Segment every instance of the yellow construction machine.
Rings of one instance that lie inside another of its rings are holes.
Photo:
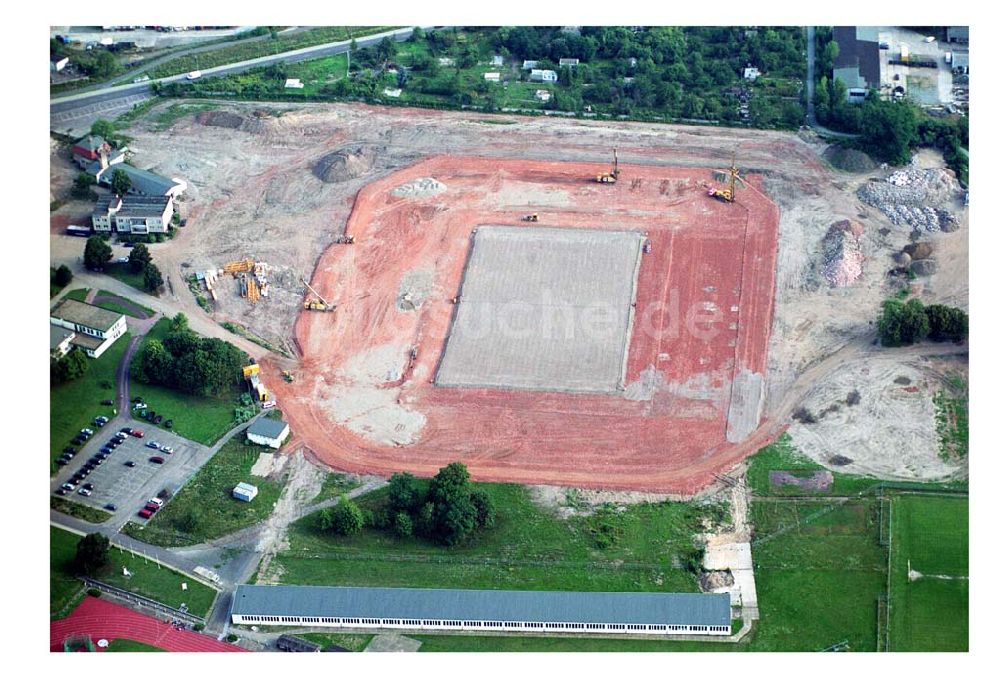
[[[336,308],[336,304],[329,303],[314,289],[304,279],[300,279],[306,288],[312,293],[312,296],[307,295],[303,303],[304,309],[318,311],[332,311]]]
[[[612,171],[597,175],[596,180],[599,183],[616,183],[619,177],[619,169],[618,164],[617,149],[614,149],[614,161]]]
[[[736,184],[738,183],[742,186],[746,185],[740,175],[740,171],[735,164],[735,152],[732,159],[731,165],[728,169],[715,171],[713,175],[716,181],[722,182],[726,182],[726,188],[721,188],[709,187],[708,195],[727,203],[731,203],[735,201],[735,194]]]
[[[522,221],[529,222],[538,222],[538,215],[537,213],[533,213],[522,217]]]

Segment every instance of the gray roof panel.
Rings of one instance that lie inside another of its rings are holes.
[[[276,439],[280,436],[288,424],[282,420],[278,420],[262,417],[249,426],[246,433]]]
[[[244,615],[451,620],[697,625],[730,625],[730,594],[676,593],[576,592],[339,587],[238,585],[233,599],[232,614]]]

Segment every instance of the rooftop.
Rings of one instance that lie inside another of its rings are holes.
[[[157,196],[164,195],[175,186],[181,183],[176,180],[167,178],[146,170],[139,169],[126,163],[119,163],[108,167],[102,175],[102,179],[110,183],[114,171],[120,170],[126,173],[131,180],[133,189],[139,192]]]
[[[108,331],[124,315],[71,299],[64,299],[51,310],[50,317],[55,318],[101,331]]]
[[[258,419],[247,428],[247,433],[273,439],[277,439],[284,431],[288,426],[288,422],[263,417]]]
[[[255,615],[493,621],[611,623],[698,625],[731,625],[730,594],[597,592],[567,592],[396,588],[361,588],[339,587],[238,585],[233,599],[232,614]]]
[[[173,198],[169,196],[153,195],[129,195],[120,198],[114,195],[108,195],[100,197],[95,207],[94,214],[102,216],[117,209],[116,214],[121,217],[146,217],[161,216]],[[117,208],[119,201],[121,206]]]
[[[75,142],[74,147],[82,148],[96,153],[106,142],[101,136],[89,135]]]
[[[70,330],[50,324],[50,350],[54,350],[68,338],[73,336],[74,332]]]

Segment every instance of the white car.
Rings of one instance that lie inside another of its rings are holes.
[[[147,75],[143,75],[143,76],[135,78],[132,83],[138,83],[147,81],[151,78]]]
[[[163,505],[163,501],[158,498],[154,497],[149,499],[149,502],[153,503],[160,507],[164,506]]]
[[[195,70],[188,73],[186,77],[189,80],[194,80],[200,78],[202,74],[200,70]]]
[[[172,447],[168,446],[162,446],[159,450],[167,454],[171,454],[174,452],[173,451]]]
[[[117,262],[122,264],[130,262],[129,261],[129,257],[118,257]]]

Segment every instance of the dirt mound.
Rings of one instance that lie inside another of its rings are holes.
[[[833,166],[840,170],[858,173],[863,173],[874,171],[879,165],[863,152],[853,149],[844,148],[834,145],[828,148],[823,154],[823,158]]]
[[[943,169],[913,169],[896,170],[884,180],[870,180],[858,190],[858,196],[862,201],[879,209],[896,225],[909,225],[917,232],[954,231],[958,226],[957,218],[946,209],[965,193],[951,171]]]
[[[197,122],[202,125],[238,129],[242,126],[245,121],[243,117],[237,114],[226,111],[210,111],[199,113],[196,117]]]
[[[906,245],[902,251],[909,255],[910,259],[913,261],[929,258],[933,252],[933,245],[926,242],[917,242]]]
[[[722,588],[728,588],[734,584],[735,580],[733,574],[726,569],[721,571],[713,571],[704,573],[700,576],[699,581],[700,588],[704,592],[710,592]]]
[[[318,160],[313,168],[313,173],[321,180],[327,183],[337,183],[347,181],[362,176],[371,170],[374,163],[375,153],[366,147],[352,150],[340,150],[325,155]]]
[[[834,287],[844,287],[851,284],[860,277],[863,272],[864,257],[861,251],[860,238],[864,231],[862,225],[847,220],[843,220],[833,224],[824,238],[823,243],[824,266],[823,275],[830,285]]]

